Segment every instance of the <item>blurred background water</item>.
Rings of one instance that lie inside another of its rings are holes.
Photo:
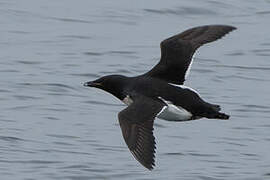
[[[269,93],[270,83],[270,37],[269,32],[270,0],[255,1],[251,0],[226,1],[210,0],[133,1],[121,0],[110,1],[88,0],[75,1],[69,0],[62,1],[32,0],[0,0],[0,171],[1,179],[6,180],[22,179],[26,180],[37,179],[68,179],[72,180],[95,179],[149,179],[220,180],[224,179],[251,180],[270,179],[270,98]],[[156,119],[154,131],[157,143],[157,167],[151,172],[145,169],[134,159],[124,143],[116,114],[125,107],[116,98],[99,90],[82,87],[83,82],[114,73],[132,76],[148,71],[160,58],[159,42],[164,39],[191,27],[207,24],[226,24],[236,26],[238,29],[219,41],[204,46],[197,52],[190,76],[185,83],[198,91],[205,100],[222,105],[223,111],[231,114],[231,121],[205,120],[178,123],[168,122]]]

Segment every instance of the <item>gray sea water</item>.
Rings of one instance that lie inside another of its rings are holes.
[[[253,180],[270,179],[270,23],[270,0],[228,0],[224,1],[212,0],[176,0],[166,1],[156,0],[140,1],[118,0],[113,1],[87,0],[76,1],[68,0],[0,0],[0,180],[23,180],[50,179],[77,180],[100,179],[108,180],[115,179],[161,180],[166,179],[195,180]],[[83,82],[92,80],[104,75],[115,73],[131,76],[146,72],[159,61],[160,52],[159,43],[164,39],[191,27],[206,24],[226,24],[236,26],[238,29],[219,41],[204,46],[197,52],[190,75],[185,84],[199,91],[204,100],[222,105],[223,111],[231,115],[231,119],[227,121],[209,120],[205,119],[183,123],[167,122],[159,119],[155,121],[155,134],[157,143],[156,168],[151,172],[142,167],[132,156],[123,140],[116,114],[126,107],[114,97],[99,90],[82,87]]]

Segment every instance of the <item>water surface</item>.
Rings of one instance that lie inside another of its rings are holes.
[[[1,179],[68,179],[72,180],[93,179],[180,179],[189,180],[198,179],[205,180],[242,179],[257,180],[270,178],[270,98],[269,94],[270,66],[270,38],[269,33],[270,1],[219,1],[215,0],[201,1],[176,0],[168,1],[100,1],[96,0],[88,1],[61,1],[29,0],[25,1],[13,0],[1,0],[0,5],[0,140],[0,169]],[[222,105],[223,111],[231,114],[231,121],[205,120],[181,123],[171,123],[156,119],[155,132],[157,143],[157,167],[149,173],[132,157],[123,140],[116,114],[126,106],[110,95],[95,89],[89,89],[82,86],[83,82],[95,79],[101,76],[116,73],[132,76],[145,72],[158,62],[160,54],[159,45],[161,40],[191,27],[206,24],[229,24],[239,28],[221,40],[202,47],[197,53],[187,84],[198,91],[205,100]]]

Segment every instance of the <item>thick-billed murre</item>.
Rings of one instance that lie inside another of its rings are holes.
[[[102,77],[94,81],[84,83],[84,86],[95,87],[101,89],[110,93],[125,103],[128,107],[121,111],[118,115],[120,125],[125,142],[133,155],[141,164],[150,170],[155,166],[155,138],[153,134],[153,124],[156,117],[171,121],[187,121],[201,118],[220,119],[229,119],[229,115],[222,113],[219,105],[209,103],[203,100],[196,91],[183,85],[192,63],[192,59],[195,51],[204,44],[215,41],[236,28],[231,26],[223,25],[208,25],[189,29],[181,33],[171,37],[161,42],[160,46],[161,50],[161,58],[157,65],[145,74],[133,77],[128,77],[121,75],[111,75]]]

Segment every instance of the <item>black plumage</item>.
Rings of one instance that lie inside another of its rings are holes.
[[[156,116],[169,120],[183,121],[196,119],[204,117],[212,119],[228,119],[229,115],[222,113],[219,105],[209,103],[203,100],[196,91],[182,86],[184,82],[186,74],[192,62],[192,57],[194,53],[201,45],[217,40],[236,28],[231,26],[221,25],[210,25],[192,28],[179,34],[162,41],[160,45],[161,49],[161,58],[158,64],[145,74],[133,77],[128,77],[121,75],[111,75],[102,77],[94,81],[87,82],[83,85],[101,89],[110,93],[129,106],[121,111],[118,115],[120,125],[124,139],[128,147],[134,156],[142,165],[151,170],[155,164],[155,138],[153,134],[153,124]]]
[[[148,76],[153,77],[164,80],[171,83],[178,84],[183,84],[185,80],[185,75],[188,68],[191,62],[193,54],[198,48],[204,44],[214,41],[222,37],[231,31],[236,29],[235,27],[223,25],[211,25],[207,26],[202,26],[189,29],[181,33],[171,37],[161,42],[160,46],[161,48],[161,58],[159,62],[155,67],[142,76]]]

